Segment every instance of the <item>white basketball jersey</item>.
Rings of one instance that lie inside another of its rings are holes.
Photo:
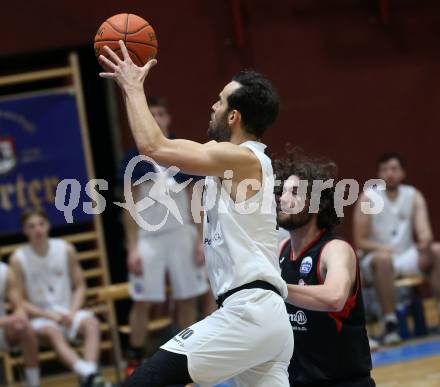
[[[69,262],[66,242],[60,239],[49,239],[49,247],[46,256],[38,256],[29,244],[20,248],[15,253],[19,260],[25,279],[25,290],[27,299],[33,304],[44,310],[69,310],[71,304],[72,288],[69,272]]]
[[[5,263],[1,262],[0,263],[0,316],[5,316],[6,314],[5,301],[6,298],[7,282],[8,267]]]
[[[182,225],[174,215],[169,211],[165,205],[161,203],[161,199],[165,202],[170,200],[175,203],[182,218],[183,224],[192,224],[190,210],[188,189],[183,189],[179,192],[175,192],[178,188],[179,183],[172,177],[166,175],[164,167],[158,166],[154,166],[160,168],[163,173],[157,173],[156,177],[163,180],[159,183],[168,191],[156,189],[161,186],[155,182],[148,180],[140,184],[136,201],[149,197],[156,202],[151,206],[140,212],[140,216],[150,225],[160,225],[166,219],[163,225],[155,231],[147,230],[139,228],[138,235],[140,237],[150,236],[153,234],[161,233]],[[151,189],[155,187],[155,193],[151,193]]]
[[[375,193],[381,196],[384,202],[384,207],[381,212],[372,216],[372,239],[377,242],[387,245],[394,248],[397,254],[401,253],[407,250],[415,244],[413,233],[413,222],[414,202],[416,191],[414,187],[407,185],[400,185],[398,188],[398,195],[394,200],[390,200],[387,195],[385,190],[375,190]]]
[[[215,297],[239,286],[258,280],[265,281],[275,286],[283,297],[287,297],[287,286],[281,277],[277,253],[276,205],[273,193],[274,185],[273,171],[271,161],[264,153],[265,145],[255,141],[248,141],[240,145],[250,148],[259,160],[262,168],[262,188],[253,196],[244,202],[245,208],[249,208],[249,213],[243,213],[241,205],[236,205],[218,177],[207,177],[205,181],[205,188],[203,198],[205,208],[204,231],[204,243],[205,257],[211,286]]]

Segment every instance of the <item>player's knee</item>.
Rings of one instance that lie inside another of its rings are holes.
[[[83,321],[83,325],[85,330],[88,331],[95,333],[99,331],[100,329],[100,325],[98,320],[94,317],[89,317]]]
[[[63,337],[59,329],[54,327],[47,327],[40,329],[38,332],[38,334],[47,340],[52,344],[58,342],[58,341],[63,339]]]
[[[23,326],[22,330],[20,332],[20,336],[23,340],[24,339],[28,338],[34,335],[34,332],[30,323],[28,322],[30,321],[26,321]]]
[[[372,266],[375,271],[381,271],[385,269],[392,269],[392,256],[388,253],[382,252],[378,252],[373,256],[372,261]]]
[[[126,382],[123,386],[130,387],[140,386],[151,387],[164,387],[169,385],[184,384],[191,382],[191,377],[188,372],[187,357],[184,355],[169,352],[160,348],[149,360],[145,361],[140,367],[139,366]]]

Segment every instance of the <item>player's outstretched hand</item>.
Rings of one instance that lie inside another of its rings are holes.
[[[143,88],[143,83],[151,68],[157,64],[157,59],[150,59],[144,66],[140,67],[133,63],[130,57],[124,42],[120,39],[119,43],[123,57],[122,61],[116,53],[107,46],[103,46],[110,59],[109,59],[102,55],[99,56],[99,59],[102,64],[109,71],[105,72],[101,72],[99,75],[104,78],[114,79],[123,90],[128,91],[131,89],[136,89]]]

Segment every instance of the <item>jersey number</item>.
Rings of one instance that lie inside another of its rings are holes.
[[[186,328],[186,329],[179,333],[178,336],[180,337],[184,340],[185,340],[191,336],[192,334],[193,336],[194,331],[189,328]]]

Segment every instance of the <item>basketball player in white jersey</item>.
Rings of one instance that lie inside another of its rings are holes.
[[[193,181],[200,178],[179,172],[173,176],[167,176],[164,168],[159,165],[144,161],[136,165],[132,175],[133,182],[142,178],[146,173],[153,172],[157,174],[159,167],[164,175],[164,182],[178,207],[183,221],[183,225],[173,216],[168,216],[163,226],[155,231],[139,227],[128,211],[123,212],[123,222],[125,231],[130,285],[130,293],[133,303],[130,313],[129,320],[131,330],[129,341],[127,375],[130,375],[143,359],[147,326],[151,304],[165,301],[166,297],[165,291],[166,287],[165,281],[167,271],[170,279],[173,299],[176,307],[176,325],[179,331],[197,321],[196,297],[208,293],[209,286],[206,278],[202,248],[202,232],[196,227],[191,216],[190,203],[192,193]],[[165,136],[169,138],[175,138],[170,132],[171,118],[165,99],[158,97],[149,97],[148,102],[151,112]],[[166,214],[167,208],[160,203],[156,202],[138,215],[150,225],[160,224]],[[155,187],[153,180],[147,180],[140,184],[132,186],[132,192],[136,202],[149,195],[150,190]],[[119,179],[123,185],[124,175],[128,164],[132,158],[139,155],[138,149],[131,149],[125,156],[118,174]],[[175,193],[172,188],[188,181],[192,181],[188,187]],[[212,296],[207,294],[205,298],[213,304]]]
[[[38,337],[49,343],[53,348],[62,362],[80,376],[81,386],[90,387],[102,383],[102,379],[98,374],[98,365],[100,334],[99,322],[90,311],[81,310],[85,298],[86,286],[76,254],[75,247],[61,239],[49,238],[49,224],[46,212],[41,209],[29,209],[24,212],[22,216],[23,231],[28,239],[29,243],[17,249],[11,259],[11,264],[17,277],[17,282],[25,299],[24,306],[31,319],[31,325]],[[68,341],[75,339],[80,336],[84,339],[84,358],[80,358]]]
[[[99,57],[109,72],[99,74],[103,77],[114,79],[123,90],[131,128],[139,150],[163,165],[174,165],[188,173],[207,176],[203,195],[205,207],[204,228],[205,257],[211,285],[219,306],[218,310],[203,320],[184,330],[167,343],[150,359],[139,367],[127,381],[126,386],[162,387],[172,384],[183,384],[193,381],[204,387],[234,377],[238,386],[261,387],[289,386],[287,369],[293,350],[293,335],[283,301],[287,294],[287,287],[281,277],[277,256],[276,208],[273,192],[274,185],[271,161],[264,153],[265,146],[259,140],[265,131],[276,119],[278,112],[278,98],[269,81],[254,72],[240,72],[223,88],[213,106],[208,134],[213,141],[203,144],[185,140],[171,140],[164,137],[147,106],[143,83],[151,67],[157,63],[153,59],[143,67],[138,67],[131,61],[124,43],[120,42],[124,61],[107,47],[106,51],[111,59]],[[265,201],[270,203],[263,209]]]
[[[357,204],[354,215],[354,239],[358,249],[362,250],[365,255],[362,260],[361,264],[366,281],[374,284],[383,313],[385,330],[383,341],[385,345],[397,344],[401,339],[398,332],[398,324],[395,312],[395,294],[393,278],[426,274],[429,278],[435,296],[440,303],[440,244],[433,241],[433,236],[425,200],[421,192],[412,186],[403,184],[405,173],[403,159],[398,154],[390,153],[382,156],[378,162],[378,177],[386,182],[386,190],[375,189],[374,195],[380,195],[384,202],[384,208],[380,213],[373,215],[364,214],[361,209],[361,202],[369,200],[369,191],[362,195]]]
[[[11,347],[16,346],[20,347],[24,361],[26,382],[28,387],[38,387],[40,384],[40,373],[38,363],[38,343],[35,335],[28,320],[27,315],[23,307],[23,300],[16,282],[15,273],[4,263],[0,261],[0,352],[9,351]],[[12,309],[12,314],[6,315],[6,308],[5,303],[7,299],[11,305]]]

